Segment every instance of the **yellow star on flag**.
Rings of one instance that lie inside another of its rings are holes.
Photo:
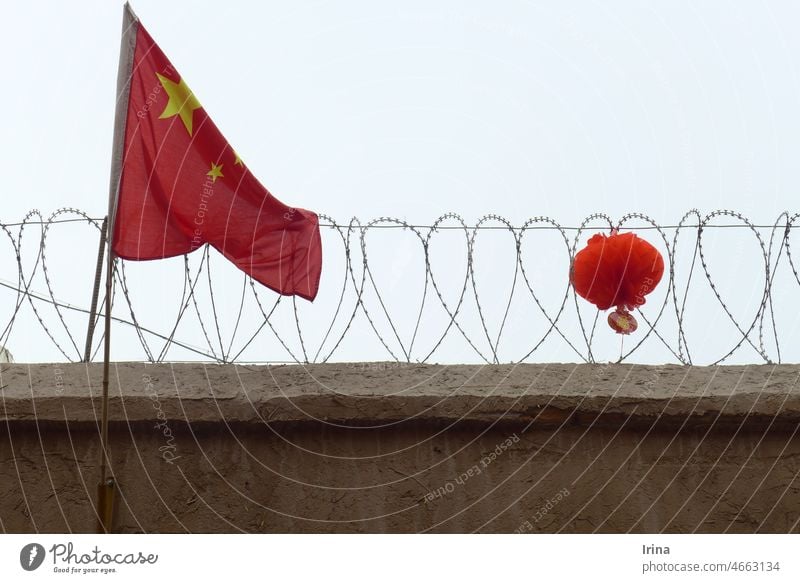
[[[212,163],[210,171],[206,175],[212,178],[212,182],[216,182],[216,178],[225,178],[222,172],[222,168],[223,164],[219,164],[219,165]]]
[[[157,73],[156,74],[161,84],[170,99],[158,119],[165,119],[178,115],[189,134],[192,135],[193,127],[193,111],[201,107],[200,101],[196,98],[183,79],[177,83]]]
[[[243,161],[242,160],[236,151],[234,151],[235,159],[234,165],[238,165],[244,167]]]

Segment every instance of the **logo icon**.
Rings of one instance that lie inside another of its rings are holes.
[[[29,543],[23,547],[20,553],[20,563],[23,569],[27,571],[33,571],[40,567],[45,558],[45,550],[43,546],[37,543]]]

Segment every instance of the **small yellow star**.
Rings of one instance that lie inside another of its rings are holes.
[[[198,109],[202,106],[182,78],[178,83],[177,83],[157,73],[156,74],[161,84],[170,99],[158,119],[165,119],[178,115],[189,134],[192,135],[193,127],[192,119],[194,110]]]
[[[210,171],[206,175],[212,178],[212,182],[216,182],[216,178],[225,178],[222,172],[222,168],[223,164],[219,164],[219,165],[212,163]]]
[[[238,165],[244,167],[244,165],[242,160],[236,151],[234,149],[235,160],[234,165]]]

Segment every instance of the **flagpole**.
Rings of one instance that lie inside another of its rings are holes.
[[[100,478],[97,489],[97,533],[112,533],[115,492],[117,485],[110,463],[108,448],[110,363],[111,341],[111,318],[115,256],[113,251],[114,229],[115,217],[121,179],[124,150],[125,132],[128,111],[130,87],[138,27],[138,19],[127,2],[123,8],[123,18],[119,66],[117,80],[116,105],[109,193],[106,238],[107,246],[104,351],[100,437],[101,441]]]
[[[110,359],[111,308],[112,302],[114,256],[110,243],[107,254],[106,279],[106,298],[104,342],[104,361],[103,365],[101,435],[101,472],[97,495],[98,533],[110,533],[112,528],[113,516],[115,487],[116,483],[113,475],[109,474],[108,461],[108,411],[109,393]]]
[[[90,313],[84,355],[84,362],[89,363],[91,359],[91,351],[97,316],[97,305],[101,280],[102,276],[104,254],[106,246],[106,239],[108,216],[106,216],[103,221],[101,228],[99,246],[96,266],[96,270],[90,309]]]

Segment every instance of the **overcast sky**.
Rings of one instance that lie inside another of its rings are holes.
[[[736,209],[758,222],[773,222],[782,210],[797,211],[800,149],[800,5],[794,2],[398,2],[227,2],[135,0],[133,9],[251,170],[281,201],[331,215],[341,220],[389,215],[427,224],[446,211],[458,212],[471,224],[487,213],[499,213],[519,226],[530,216],[545,215],[572,226],[594,211],[617,217],[632,210],[650,214],[658,223],[673,224],[691,207]],[[34,207],[47,214],[62,206],[78,207],[100,218],[106,208],[122,3],[110,1],[34,1],[4,5],[4,89],[0,94],[4,202],[0,220],[12,223]],[[54,245],[52,264],[61,266],[61,298],[87,306],[97,238],[77,234]],[[742,269],[729,261],[720,268],[720,282],[736,292],[744,309],[758,303],[758,257],[742,285]],[[39,332],[16,331],[9,345],[19,360],[58,359]],[[402,300],[405,265],[414,263],[412,244],[393,242],[387,277]],[[158,294],[143,300],[144,319],[162,320]],[[570,350],[554,344],[548,358],[571,361]],[[342,358],[351,359],[370,351],[356,343]],[[553,272],[563,279],[565,260],[557,259]],[[150,270],[181,270],[180,262]],[[706,300],[696,300],[698,315],[706,312]],[[798,290],[787,278],[786,296]],[[455,348],[451,358],[470,361]],[[16,280],[13,267],[4,280]]]

